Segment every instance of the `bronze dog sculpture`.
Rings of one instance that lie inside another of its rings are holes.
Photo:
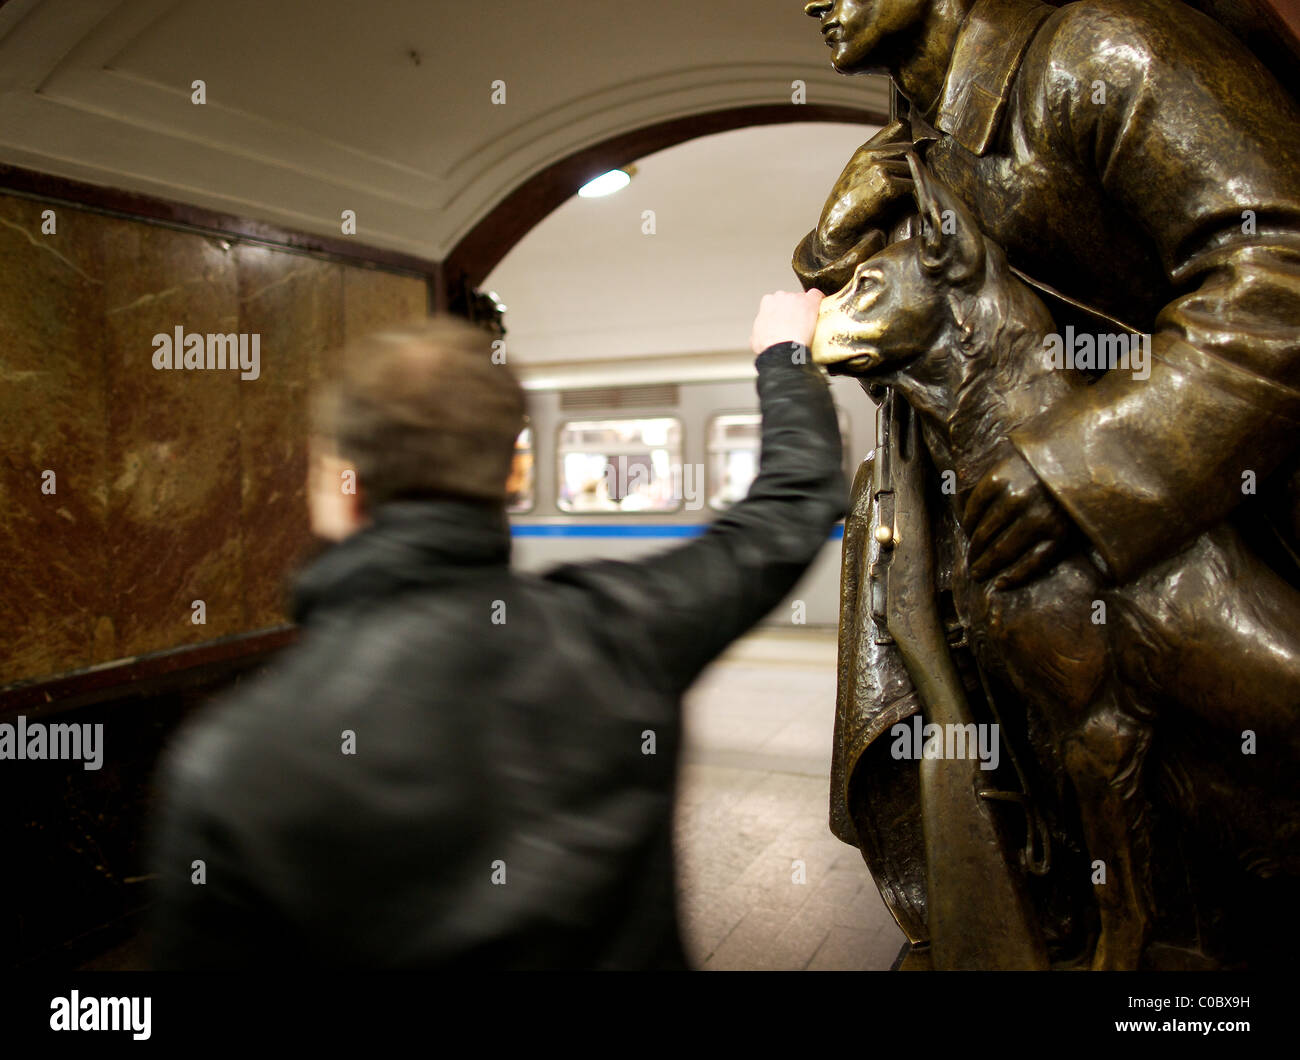
[[[1149,813],[1143,770],[1155,726],[1165,715],[1190,712],[1223,734],[1222,753],[1240,752],[1243,733],[1277,741],[1290,762],[1300,760],[1300,596],[1254,556],[1231,525],[1223,524],[1200,536],[1171,558],[1118,585],[1085,542],[1042,577],[1014,588],[974,581],[959,556],[952,589],[980,667],[1013,689],[1043,721],[1074,789],[1100,917],[1100,935],[1091,963],[1097,969],[1138,968],[1151,924]],[[915,410],[925,444],[959,522],[963,503],[986,469],[1014,442],[1015,430],[1091,379],[1054,363],[1044,353],[1055,323],[1040,299],[1012,273],[1001,250],[985,237],[966,208],[909,155],[922,233],[892,244],[858,266],[846,287],[824,301],[812,350],[814,361],[832,371],[891,385]],[[1251,674],[1252,697],[1244,703],[1237,680],[1244,669]]]

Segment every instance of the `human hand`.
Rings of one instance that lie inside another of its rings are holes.
[[[800,293],[780,291],[764,295],[754,321],[751,336],[751,347],[756,355],[774,345],[784,342],[792,342],[810,347],[817,322],[819,306],[825,295],[814,289]]]
[[[1050,569],[1063,551],[1073,524],[1030,466],[1018,452],[1012,450],[991,467],[975,487],[967,501],[963,521],[969,537],[968,562],[971,575],[979,582],[994,578],[994,587],[1000,589],[1019,586]]]

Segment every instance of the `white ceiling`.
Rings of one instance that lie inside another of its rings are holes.
[[[607,358],[633,358],[747,350],[752,319],[763,292],[799,289],[789,263],[796,242],[815,224],[825,197],[849,156],[875,129],[865,125],[804,123],[746,128],[696,139],[641,159],[631,185],[600,200],[573,197],[534,228],[491,273],[484,286],[495,291],[507,306],[507,359],[520,365]],[[655,235],[642,234],[642,215],[654,210]]]
[[[12,0],[0,7],[0,161],[57,175],[142,192],[309,232],[339,236],[341,211],[356,211],[359,242],[439,260],[494,205],[529,176],[576,150],[651,123],[729,107],[790,102],[792,80],[806,81],[808,103],[885,107],[880,79],[848,79],[833,73],[815,24],[802,13],[803,0],[494,0],[489,4],[415,0]],[[776,188],[781,178],[749,170],[744,179]],[[191,103],[191,82],[206,81],[207,104]],[[506,105],[491,104],[492,81],[506,81]],[[718,216],[711,239],[735,239]]]

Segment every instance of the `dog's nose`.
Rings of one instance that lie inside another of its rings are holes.
[[[853,356],[852,350],[846,346],[843,336],[830,320],[821,318],[815,331],[810,347],[813,363],[828,368]]]

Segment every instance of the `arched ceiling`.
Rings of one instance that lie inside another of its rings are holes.
[[[802,13],[802,0],[653,0],[594,3],[571,0],[499,0],[483,5],[424,0],[77,0],[11,0],[0,7],[0,162],[50,174],[135,191],[312,233],[339,236],[342,210],[356,211],[358,242],[439,261],[495,204],[533,175],[576,151],[638,127],[728,108],[791,103],[792,81],[802,80],[808,104],[885,110],[883,81],[836,76],[814,23]],[[193,81],[205,81],[206,104],[191,102]],[[505,105],[492,103],[493,81],[505,82]]]
[[[680,354],[733,353],[746,370],[753,359],[747,348],[750,325],[761,294],[774,289],[798,289],[789,261],[796,242],[815,224],[825,197],[848,157],[876,128],[860,124],[806,123],[745,128],[695,139],[640,159],[630,186],[598,200],[573,197],[531,230],[490,274],[484,286],[495,291],[506,305],[507,357],[518,366],[545,366],[544,378],[556,376],[559,362],[633,358],[664,359]],[[682,367],[665,365],[667,378],[682,376]],[[656,365],[644,362],[637,369],[649,379]],[[646,211],[653,211],[653,235],[647,232]]]

